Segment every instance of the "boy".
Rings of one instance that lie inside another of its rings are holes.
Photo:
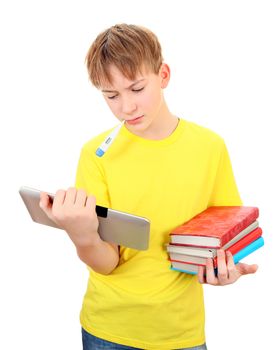
[[[164,244],[169,241],[169,234],[171,230],[212,205],[241,205],[226,147],[219,136],[209,130],[175,116],[170,111],[162,94],[170,79],[170,68],[163,60],[160,45],[155,35],[147,29],[132,25],[121,24],[114,26],[99,34],[87,53],[87,67],[92,84],[102,91],[104,98],[116,118],[125,122],[114,142],[102,158],[94,153],[111,130],[101,134],[85,144],[81,152],[76,179],[76,187],[57,191],[53,205],[51,205],[46,194],[41,194],[41,206],[50,218],[65,230],[75,245],[79,258],[89,267],[90,275],[81,313],[81,319],[84,349],[206,349],[204,329],[204,310],[202,284],[225,285],[234,282],[242,275],[257,271],[257,265],[239,264],[235,266],[231,255],[226,256],[222,250],[218,255],[218,277],[214,275],[212,261],[208,261],[205,278],[203,269],[199,271],[198,277],[170,270],[170,266]],[[148,251],[138,251],[102,241],[97,231],[98,222],[95,210],[96,202],[100,205],[146,217],[151,221],[150,245]]]

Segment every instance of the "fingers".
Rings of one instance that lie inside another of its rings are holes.
[[[206,261],[206,282],[209,284],[216,285],[220,282],[218,282],[218,278],[216,277],[214,268],[213,261],[211,258],[208,258]]]
[[[57,191],[54,197],[54,201],[52,201],[48,194],[45,192],[40,192],[40,200],[39,205],[44,211],[48,211],[53,208],[54,209],[63,206],[64,204],[69,205],[76,203],[77,191],[75,188],[70,188],[66,191],[61,189]],[[86,198],[86,194],[83,190],[84,193],[82,193],[78,194],[78,202],[86,203],[85,202]]]
[[[84,207],[86,204],[87,196],[85,191],[81,189],[77,191],[76,190],[75,202],[75,206],[78,207]]]
[[[41,208],[46,208],[48,207],[50,203],[49,196],[46,194],[48,193],[42,192],[40,194],[40,200],[39,204]]]
[[[232,254],[230,252],[226,252],[227,262],[228,274],[228,278],[229,282],[227,283],[232,283],[236,281],[239,278],[240,274],[234,262],[234,260]]]
[[[93,196],[91,195],[87,197],[86,202],[86,207],[90,208],[91,209],[95,209],[96,203],[96,198]]]
[[[206,281],[208,284],[215,285],[224,285],[229,284],[229,279],[228,266],[226,262],[225,256],[225,252],[222,250],[218,250],[217,253],[217,276],[214,268],[213,259],[208,258],[206,261]]]
[[[50,202],[50,199],[48,194],[44,192],[40,194],[40,206],[47,216],[60,228],[66,231],[76,246],[80,246],[84,244],[84,242],[95,242],[95,237],[99,237],[97,232],[99,224],[95,209],[96,203],[96,198],[92,195],[87,197],[86,192],[83,190],[70,187],[67,191],[63,190],[58,190],[55,195],[53,203]]]
[[[198,269],[198,279],[199,283],[204,284],[205,282],[205,278],[204,276],[205,270],[203,266],[199,266]]]
[[[77,193],[77,189],[72,187],[71,187],[66,190],[68,191],[61,191],[63,190],[58,191],[56,195],[58,196],[57,198],[57,202],[58,202],[60,198],[60,202],[61,206],[62,204],[66,206],[71,206],[75,204]],[[63,199],[63,204],[62,202]]]
[[[63,190],[58,190],[55,195],[53,205],[53,209],[60,208],[61,206],[72,207],[72,206],[77,207],[83,207],[87,206],[91,208],[95,208],[96,204],[96,199],[93,195],[88,196],[84,190],[80,189],[79,190],[73,187],[69,187],[67,191]],[[49,207],[50,208],[52,207],[49,197],[46,192],[41,192],[40,197],[40,201],[39,205],[44,209]]]
[[[40,195],[40,200],[39,205],[40,207],[45,213],[49,218],[53,220],[52,211],[52,206],[53,206],[52,202],[49,197],[47,193],[43,192],[41,192]]]
[[[54,197],[53,207],[54,205],[54,207],[63,205],[65,199],[66,193],[66,191],[61,189],[57,191]]]
[[[220,248],[217,252],[218,273],[217,275],[219,283],[223,285],[228,283],[228,277],[229,279],[228,271],[228,267],[226,261],[225,251],[221,249]],[[234,262],[233,263],[234,265]]]
[[[217,277],[214,269],[213,260],[208,258],[206,261],[206,279],[204,273],[204,268],[200,267],[198,271],[198,279],[200,283],[207,283],[213,285],[224,285],[231,284],[238,280],[240,276],[255,273],[259,266],[255,264],[251,265],[240,263],[236,265],[233,258],[232,254],[228,250],[225,254],[224,250],[217,250]]]
[[[73,205],[76,207],[81,207],[88,206],[94,208],[96,204],[96,200],[94,196],[87,196],[86,191],[82,189],[78,189],[71,187],[66,191],[62,190],[58,190],[55,196],[54,204],[59,205],[59,206],[64,205],[69,207]]]

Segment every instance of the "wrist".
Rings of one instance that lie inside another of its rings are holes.
[[[102,243],[103,242],[98,233],[97,231],[94,235],[93,233],[93,237],[89,237],[89,239],[82,239],[75,242],[74,243],[76,247],[77,251],[85,251],[93,249],[98,248]]]

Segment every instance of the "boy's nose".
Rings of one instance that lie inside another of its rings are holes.
[[[123,101],[122,106],[122,113],[126,115],[129,115],[133,113],[136,109],[137,108],[135,102],[131,100],[127,99]]]

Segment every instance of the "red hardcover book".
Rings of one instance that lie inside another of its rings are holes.
[[[205,210],[171,232],[171,243],[177,243],[196,246],[215,248],[220,248],[233,238],[240,232],[256,220],[259,215],[259,210],[257,207],[237,206],[213,206]]]

